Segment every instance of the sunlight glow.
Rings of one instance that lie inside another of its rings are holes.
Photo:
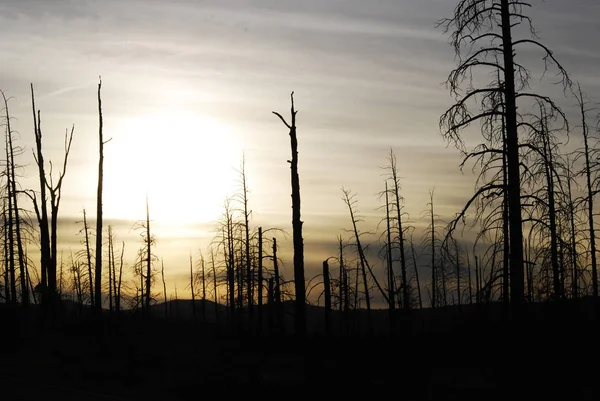
[[[231,149],[235,144],[235,133],[231,127],[206,115],[195,114],[185,111],[171,110],[156,114],[122,119],[113,140],[105,146],[105,214],[117,218],[145,219],[145,197],[148,193],[151,219],[163,225],[182,225],[213,221],[219,218],[225,198],[234,184],[236,175],[234,167],[237,162],[236,153]]]

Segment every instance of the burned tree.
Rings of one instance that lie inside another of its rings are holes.
[[[545,101],[550,99],[541,95],[527,92],[531,72],[516,61],[516,50],[523,46],[534,46],[543,52],[545,65],[553,64],[558,68],[560,80],[565,86],[570,85],[569,77],[548,48],[537,41],[530,17],[524,13],[524,9],[532,6],[526,2],[514,0],[460,0],[451,17],[442,20],[439,25],[450,35],[450,42],[454,49],[459,61],[458,67],[449,74],[447,81],[450,91],[457,99],[457,103],[443,114],[440,124],[444,137],[464,151],[465,145],[461,136],[462,131],[474,123],[492,119],[502,119],[505,125],[506,135],[503,141],[506,149],[507,185],[503,190],[507,192],[508,206],[510,261],[510,282],[511,302],[516,305],[524,303],[524,273],[521,186],[520,182],[519,125],[520,117],[517,111],[517,102],[539,99]],[[475,87],[472,83],[476,81],[477,72],[491,70],[500,76],[487,87]],[[513,35],[522,23],[530,30],[532,36],[514,40]],[[476,104],[479,109],[475,113],[471,113],[470,103]],[[502,107],[498,107],[497,98],[500,97]]]
[[[296,333],[299,335],[304,335],[306,331],[306,303],[304,271],[304,248],[302,234],[301,208],[300,205],[300,189],[298,169],[298,145],[296,131],[296,117],[297,111],[294,107],[293,91],[290,96],[291,98],[291,123],[288,123],[278,112],[273,112],[284,124],[289,130],[292,159],[289,161],[291,170],[292,204],[293,248],[294,246],[294,278],[296,302],[295,303],[295,319]]]

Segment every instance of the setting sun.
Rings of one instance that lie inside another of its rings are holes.
[[[157,114],[126,118],[114,130],[113,140],[106,145],[105,180],[105,213],[116,218],[127,218],[145,215],[144,205],[146,193],[149,199],[151,219],[166,225],[184,225],[193,221],[214,221],[222,212],[223,201],[235,181],[236,153],[231,151],[235,140],[235,133],[231,127],[208,116],[184,111],[171,110]]]

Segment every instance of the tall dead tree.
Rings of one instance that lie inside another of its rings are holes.
[[[98,174],[96,220],[96,236],[95,259],[95,296],[94,305],[97,312],[102,312],[102,233],[103,227],[103,173],[104,153],[103,122],[101,96],[101,88],[102,82],[100,78],[97,91],[98,104],[99,122],[99,133],[98,137],[99,151]]]
[[[150,228],[149,207],[148,200],[148,196],[146,196],[146,223],[145,227],[146,233],[146,240],[147,252],[146,267],[145,304],[146,310],[149,314],[150,308],[151,295],[152,263],[152,251],[151,247],[153,243]]]
[[[395,275],[393,271],[392,254],[391,231],[390,216],[389,197],[388,184],[386,180],[385,185],[385,193],[386,215],[386,229],[387,237],[386,250],[387,255],[388,291],[390,319],[390,325],[393,321],[393,312],[395,308]]]
[[[294,264],[295,306],[295,327],[297,335],[304,335],[306,331],[306,300],[304,270],[304,248],[302,234],[302,228],[300,198],[300,187],[298,169],[298,144],[296,132],[296,116],[297,112],[294,107],[294,92],[291,92],[291,123],[288,123],[279,113],[272,111],[280,119],[289,130],[291,145],[291,160],[289,160],[291,170],[292,204],[292,222],[293,230]]]
[[[50,245],[48,219],[45,175],[44,166],[44,160],[42,150],[42,134],[38,124],[40,117],[38,112],[36,117],[36,110],[33,84],[30,84],[34,127],[34,133],[36,141],[37,161],[40,184],[40,217],[39,219],[40,231],[41,277],[43,289],[47,286],[47,278],[48,268],[50,264]]]
[[[366,303],[368,324],[368,330],[371,331],[373,326],[371,307],[371,299],[367,274],[372,278],[380,294],[388,305],[390,301],[386,293],[381,286],[373,272],[365,254],[365,250],[361,243],[360,239],[361,235],[358,230],[357,225],[357,218],[355,210],[356,202],[353,198],[355,197],[349,190],[342,188],[343,195],[342,199],[347,206],[349,210],[352,225],[352,229],[359,258],[360,266]]]
[[[6,189],[8,202],[7,200],[8,213],[4,213],[8,220],[5,220],[5,257],[8,273],[10,277],[10,303],[16,304],[17,300],[16,277],[17,279],[14,252],[13,206],[12,187],[11,183],[12,179],[9,160],[10,160],[9,143],[8,139],[9,135],[7,130],[5,141],[6,160],[7,160],[5,173],[7,178],[7,182]]]
[[[451,93],[456,96],[457,102],[439,119],[444,137],[464,152],[464,144],[460,133],[473,123],[503,118],[506,130],[505,144],[508,179],[506,190],[509,204],[510,296],[512,305],[521,305],[524,301],[524,268],[520,162],[518,130],[520,123],[517,107],[518,101],[536,99],[549,102],[549,97],[527,92],[530,72],[515,60],[516,50],[522,46],[533,46],[542,51],[546,67],[552,63],[558,68],[560,81],[566,86],[570,85],[569,77],[548,48],[537,41],[531,18],[524,13],[524,8],[531,7],[529,3],[518,0],[460,0],[450,18],[443,19],[440,24],[445,33],[450,33],[450,41],[458,58],[458,67],[450,73],[447,82]],[[476,82],[477,71],[487,72],[490,68],[501,76],[486,87],[476,87],[470,83]],[[513,39],[513,34],[520,32],[516,27],[524,23],[532,35],[521,39]],[[501,95],[503,110],[498,109],[497,95]],[[471,102],[480,110],[472,114],[469,106]]]
[[[598,165],[594,157],[597,153],[590,143],[592,139],[590,133],[589,126],[587,122],[588,106],[580,86],[578,84],[578,90],[575,94],[578,104],[581,117],[581,127],[583,138],[584,150],[577,153],[577,158],[584,157],[584,166],[579,175],[585,176],[585,190],[586,194],[585,201],[587,205],[587,212],[589,236],[590,255],[592,274],[592,295],[597,300],[599,296],[598,276],[597,267],[597,249],[595,233],[594,208],[594,198],[597,192],[594,186],[597,179],[593,176],[597,169]]]
[[[404,229],[402,207],[403,198],[400,194],[400,180],[398,175],[397,160],[393,150],[390,150],[389,159],[390,164],[388,166],[392,183],[392,192],[394,196],[397,216],[398,240],[400,254],[402,289],[403,308],[407,310],[410,309],[410,301],[408,279],[406,263]]]
[[[258,227],[258,264],[257,279],[258,291],[257,295],[258,315],[258,324],[259,330],[262,330],[263,322],[263,234],[262,227]]]
[[[10,188],[9,197],[11,197],[14,221],[14,231],[9,232],[11,236],[14,234],[17,244],[17,250],[19,270],[21,301],[23,306],[29,306],[29,288],[28,284],[25,258],[22,235],[21,225],[20,210],[18,204],[18,193],[16,184],[15,163],[15,151],[13,141],[13,131],[11,127],[11,117],[9,112],[8,101],[3,91],[0,91],[3,97],[7,140],[7,170],[9,174],[7,181]]]

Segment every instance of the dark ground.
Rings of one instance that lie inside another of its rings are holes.
[[[502,400],[525,399],[600,400],[599,361],[600,334],[595,320],[577,306],[571,305],[561,309],[559,313],[530,314],[528,319],[508,324],[480,313],[447,311],[444,323],[433,325],[431,317],[412,317],[397,324],[398,335],[334,335],[312,334],[302,339],[289,335],[226,334],[211,324],[194,324],[185,320],[144,319],[123,316],[119,320],[104,318],[101,322],[90,317],[63,317],[51,327],[42,325],[35,311],[24,315],[22,311],[0,308],[0,400],[143,400],[147,401],[196,400],[212,394],[276,394],[280,397],[307,395],[312,397],[326,395],[378,398],[392,394],[394,398],[406,400]]]

